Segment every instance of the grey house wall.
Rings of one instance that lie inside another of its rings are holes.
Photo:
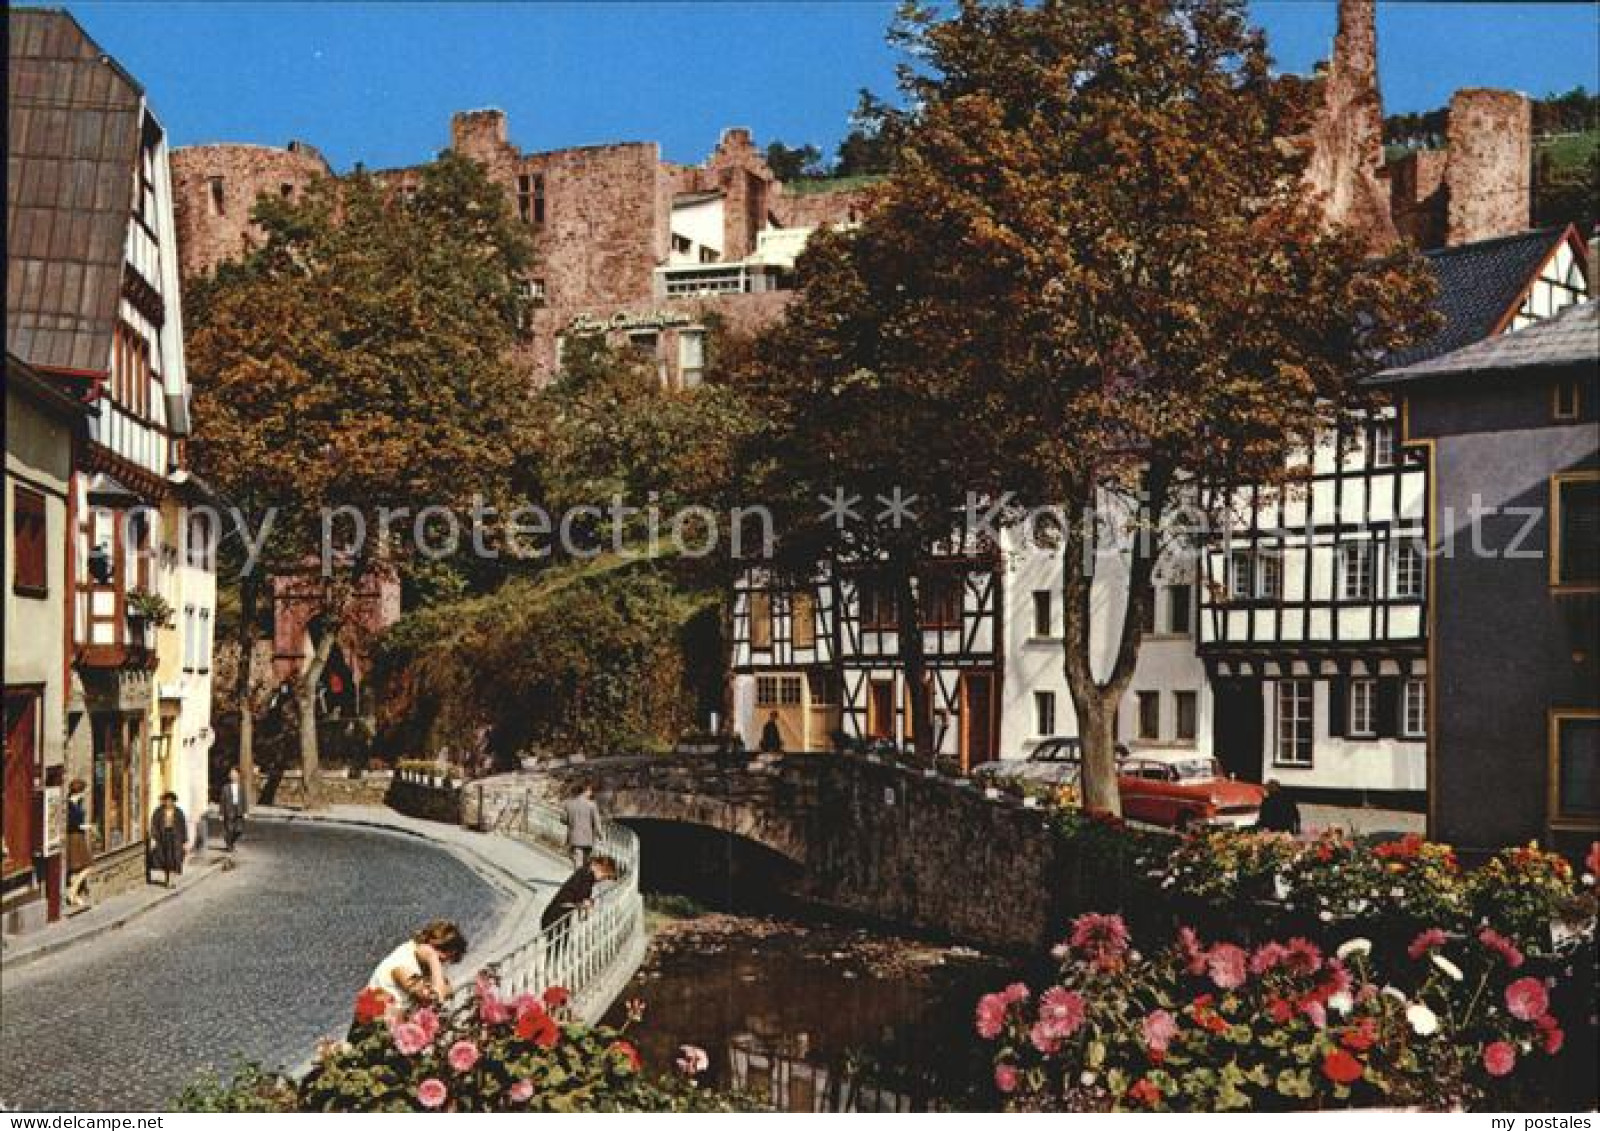
[[[1562,425],[1551,420],[1554,382],[1574,375],[1535,370],[1510,377],[1473,375],[1432,379],[1409,390],[1409,437],[1434,440],[1435,539],[1442,545],[1434,573],[1432,834],[1466,849],[1487,849],[1546,837],[1549,709],[1600,704],[1594,595],[1555,595],[1550,590],[1550,479],[1555,474],[1600,467],[1600,430],[1595,416],[1596,384],[1593,370],[1584,373],[1583,419]]]

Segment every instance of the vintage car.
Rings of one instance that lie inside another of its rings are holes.
[[[979,764],[972,769],[971,775],[983,782],[1018,781],[1050,785],[1075,785],[1079,779],[1081,763],[1081,742],[1076,736],[1044,739],[1023,758],[1005,758]],[[1120,760],[1129,756],[1128,747],[1118,743],[1115,756]]]
[[[1118,787],[1125,818],[1181,829],[1194,825],[1224,825],[1244,827],[1256,825],[1265,791],[1261,786],[1228,778],[1215,758],[1188,751],[1140,751],[1119,762]]]

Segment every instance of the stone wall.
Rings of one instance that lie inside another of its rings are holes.
[[[344,773],[326,773],[321,776],[323,800],[329,804],[344,805],[378,806],[386,803],[391,783],[391,775],[386,772],[365,774],[358,778],[352,778]],[[275,804],[283,806],[298,806],[304,803],[303,779],[298,771],[290,771],[280,781],[274,800]]]
[[[430,780],[402,771],[394,774],[384,798],[385,803],[397,811],[408,816],[453,824],[463,824],[463,790],[455,783],[435,784]]]
[[[331,174],[328,164],[316,149],[301,142],[290,142],[286,148],[232,143],[181,148],[174,151],[170,160],[181,273],[186,277],[209,274],[221,263],[239,257],[259,243],[260,233],[250,215],[260,195],[281,196],[297,194],[316,178]]]

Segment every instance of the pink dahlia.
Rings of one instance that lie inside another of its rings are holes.
[[[1026,984],[1017,981],[1006,987],[1001,993],[1002,998],[1009,1004],[1022,1002],[1028,1000],[1031,995],[1030,991]]]
[[[1129,948],[1129,934],[1125,923],[1121,916],[1113,914],[1086,913],[1074,920],[1070,941],[1073,948],[1095,967],[1102,970],[1114,970],[1120,968],[1123,957]]]
[[[1414,960],[1418,960],[1426,954],[1444,944],[1447,940],[1447,934],[1440,928],[1430,928],[1418,934],[1409,945],[1407,952],[1409,957]]]
[[[431,1008],[426,1007],[416,1011],[412,1016],[411,1020],[420,1027],[427,1041],[431,1043],[437,1035],[439,1030],[439,1019],[437,1013]]]
[[[437,1109],[443,1106],[448,1098],[448,1091],[444,1083],[438,1079],[430,1077],[419,1084],[417,1088],[417,1097],[422,1106],[429,1109]]]
[[[463,1073],[470,1071],[476,1064],[480,1055],[478,1047],[471,1040],[463,1039],[455,1042],[448,1051],[447,1056],[448,1063],[456,1072]]]
[[[1041,1020],[1031,1027],[1029,1035],[1030,1042],[1042,1054],[1048,1056],[1054,1054],[1060,1048],[1060,1039],[1054,1027],[1047,1022]]]
[[[1003,1027],[1008,1005],[1007,1000],[1000,994],[984,994],[979,1000],[976,1009],[976,1032],[982,1039],[991,1040],[998,1036]]]
[[[482,1022],[488,1025],[506,1024],[512,1020],[513,1012],[511,1008],[499,995],[493,981],[480,975],[476,983],[479,1016]]]
[[[995,1084],[1000,1092],[1008,1094],[1016,1089],[1019,1079],[1017,1070],[1009,1064],[1001,1064],[996,1066],[994,1074]]]
[[[1508,1010],[1515,1017],[1523,1021],[1536,1021],[1547,1014],[1549,1003],[1548,994],[1542,981],[1532,977],[1524,977],[1512,983],[1506,988],[1505,997]]]
[[[1039,1012],[1040,1023],[1045,1026],[1052,1035],[1059,1038],[1069,1037],[1080,1028],[1086,1017],[1085,999],[1077,992],[1056,985],[1041,996]]]
[[[1483,1065],[1488,1074],[1495,1077],[1504,1077],[1512,1071],[1516,1062],[1516,1055],[1512,1046],[1504,1041],[1496,1041],[1486,1046],[1482,1055]]]
[[[532,1097],[534,1090],[532,1082],[524,1078],[515,1082],[509,1090],[509,1097],[513,1102],[520,1103],[525,1102]]]
[[[428,1047],[430,1042],[423,1028],[414,1021],[405,1021],[392,1026],[391,1037],[397,1050],[407,1056],[418,1054]]]
[[[1264,974],[1285,962],[1289,955],[1288,949],[1275,941],[1266,943],[1259,947],[1250,958],[1250,971],[1258,975]]]
[[[1487,948],[1495,953],[1513,970],[1523,965],[1525,959],[1523,954],[1510,939],[1491,928],[1486,927],[1479,933],[1479,940]]]
[[[1219,988],[1225,990],[1235,989],[1244,984],[1248,977],[1246,952],[1241,948],[1228,942],[1212,946],[1207,958],[1208,972],[1213,983]]]
[[[1141,1031],[1149,1051],[1163,1053],[1167,1051],[1172,1040],[1178,1034],[1178,1027],[1175,1019],[1167,1010],[1156,1009],[1149,1014],[1141,1021]]]

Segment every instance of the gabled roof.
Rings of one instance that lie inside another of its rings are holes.
[[[89,38],[68,12],[14,7],[9,11],[7,255],[7,349],[37,368],[102,374],[108,367],[122,281],[124,253],[141,138],[143,89]]]
[[[1392,368],[1399,368],[1467,346],[1497,333],[1520,305],[1537,272],[1568,234],[1568,227],[1557,226],[1431,251],[1423,256],[1437,279],[1438,293],[1434,307],[1444,318],[1444,326],[1429,340],[1399,352],[1389,359]]]
[[[1600,362],[1600,301],[1592,300],[1568,306],[1553,316],[1514,332],[1494,336],[1457,350],[1404,367],[1391,368],[1378,375],[1378,380],[1397,383],[1448,375],[1473,374],[1498,374],[1535,368],[1581,366],[1593,367]]]

